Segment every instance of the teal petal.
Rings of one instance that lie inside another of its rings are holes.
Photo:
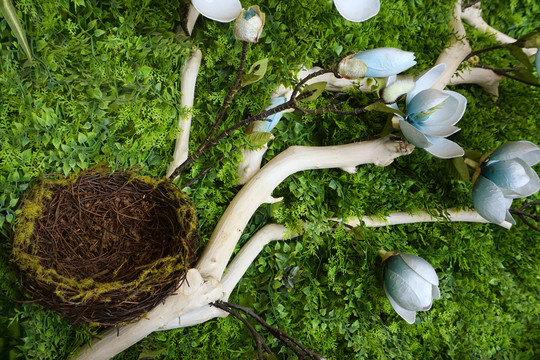
[[[482,168],[482,176],[487,178],[504,191],[505,189],[509,190],[521,188],[527,184],[530,179],[524,166],[519,162],[515,160],[504,160],[492,163]],[[525,164],[526,168],[530,166]]]
[[[540,148],[532,142],[526,141],[516,141],[512,142],[506,143],[497,148],[489,158],[488,163],[497,160],[508,160],[518,158],[526,162],[529,166],[533,166],[539,162],[540,162]]]
[[[435,156],[439,158],[446,159],[452,158],[459,157],[464,155],[464,150],[460,146],[453,142],[447,139],[440,137],[435,137],[427,136],[427,138],[432,144],[432,146],[426,147],[425,150]]]
[[[403,134],[409,142],[417,147],[422,148],[426,148],[432,146],[432,144],[424,134],[418,129],[414,126],[408,123],[407,121],[400,119],[399,124],[401,130]]]
[[[497,161],[487,166],[482,169],[482,175],[486,176],[500,188],[505,196],[514,199],[527,197],[535,193],[540,190],[540,179],[537,173],[526,163],[520,159],[513,160]],[[489,175],[484,175],[485,173]]]
[[[435,66],[419,77],[415,81],[415,88],[407,94],[406,101],[407,106],[411,100],[420,92],[427,89],[431,88],[437,81],[446,69],[446,64],[442,63]]]
[[[512,203],[512,199],[505,198],[501,189],[491,181],[483,176],[479,176],[473,187],[472,198],[474,207],[481,216],[490,222],[496,224],[501,224],[507,217],[507,212]]]
[[[436,107],[444,103],[450,96],[441,91],[433,89],[427,89],[418,93],[410,102],[407,106],[406,114],[411,116],[411,118],[417,119],[418,123],[422,123],[427,120],[428,117],[433,114],[437,111]]]

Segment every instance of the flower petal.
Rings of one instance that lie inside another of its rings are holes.
[[[503,193],[507,190],[511,192],[513,189],[517,189],[522,187],[528,183],[530,179],[528,176],[524,166],[519,162],[515,160],[504,160],[494,162],[482,168],[482,175],[491,181],[503,191]],[[525,166],[530,168],[526,163]]]
[[[400,119],[399,122],[400,128],[403,134],[407,139],[411,143],[417,147],[422,148],[429,147],[433,145],[423,133],[414,126],[408,123],[407,121]]]
[[[498,160],[508,160],[516,158],[519,158],[526,162],[529,166],[533,166],[539,162],[540,162],[540,148],[532,142],[526,141],[515,141],[513,142],[506,143],[497,148],[489,158],[489,161]]]
[[[501,190],[491,181],[483,176],[479,176],[473,187],[472,198],[474,207],[481,216],[492,223],[497,224],[501,224],[506,218],[507,209],[509,209],[513,199],[505,198]]]
[[[432,288],[432,298],[435,300],[440,299],[440,291],[437,285],[433,285]]]
[[[386,265],[384,277],[384,281],[387,291],[396,302],[405,309],[416,311],[421,310],[427,306],[432,302],[432,284],[426,280],[407,265],[400,256],[394,256],[386,261]]]
[[[192,0],[192,3],[199,13],[206,17],[216,21],[225,23],[233,21],[240,14],[242,10],[242,6],[239,0]]]
[[[411,100],[420,92],[424,90],[429,89],[440,77],[445,70],[447,66],[443,63],[437,65],[432,68],[415,80],[416,86],[412,91],[408,93],[406,100],[407,106]]]
[[[537,70],[537,74],[540,79],[540,47],[539,47],[535,57],[535,65]]]
[[[399,254],[403,261],[414,271],[420,276],[433,285],[438,285],[439,281],[438,277],[433,267],[429,262],[422,258],[418,256],[410,254]]]
[[[334,0],[334,3],[339,13],[347,20],[354,22],[361,22],[366,20],[374,16],[379,12],[380,8],[380,0]]]
[[[425,148],[426,151],[439,158],[446,159],[452,158],[459,157],[464,155],[464,150],[458,145],[452,141],[441,137],[435,137],[427,136],[428,140],[434,145]]]
[[[278,123],[282,116],[283,112],[280,112],[275,114],[268,117],[267,118],[267,125],[266,132],[270,132],[277,124]],[[270,99],[271,105],[266,108],[265,110],[269,110],[279,105],[281,105],[286,102],[286,98],[284,97],[276,97]]]
[[[440,109],[432,110],[432,109],[444,103],[450,96],[441,91],[433,89],[426,89],[417,94],[407,105],[406,114],[409,115],[415,119],[414,122],[422,123],[427,120],[428,116],[425,115],[432,115]]]
[[[467,103],[467,99],[462,95],[456,92],[450,91],[441,91],[449,96],[445,103],[441,104],[433,114],[423,122],[427,125],[453,125],[457,123],[462,117],[465,111]]]
[[[419,124],[419,129],[427,135],[429,136],[446,137],[451,135],[462,129],[457,127],[449,125],[445,125],[427,126],[424,124],[420,125]]]
[[[385,292],[390,303],[396,312],[406,321],[410,324],[414,324],[415,320],[416,311],[413,311],[405,309],[398,304],[389,294],[386,288],[386,285],[384,285]]]
[[[379,48],[363,51],[353,55],[353,58],[362,60],[368,66],[368,72],[364,75],[367,77],[386,77],[397,74],[415,65],[416,63],[414,53],[394,48],[390,48]]]

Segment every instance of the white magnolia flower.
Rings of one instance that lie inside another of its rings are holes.
[[[416,311],[426,311],[430,309],[433,301],[440,298],[440,293],[438,288],[439,282],[437,275],[433,267],[425,260],[415,255],[399,253],[396,255],[392,256],[385,261],[384,282],[384,288],[387,296],[392,306],[400,316],[410,324],[415,322]]]
[[[400,129],[409,142],[417,147],[422,148],[437,157],[445,159],[463,156],[465,152],[460,146],[445,138],[460,130],[455,124],[461,119],[466,109],[467,101],[463,95],[453,91],[431,89],[432,85],[436,82],[445,70],[446,64],[439,64],[415,80],[415,88],[406,95],[406,117],[399,120]],[[392,84],[396,78],[391,76],[388,81],[388,85]],[[392,108],[397,108],[397,105],[393,104]]]

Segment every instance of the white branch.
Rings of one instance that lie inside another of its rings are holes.
[[[484,20],[481,15],[480,2],[474,5],[463,10],[461,14],[461,18],[469,25],[482,32],[493,35],[497,41],[503,44],[513,43],[517,40],[495,29],[489,25]],[[529,49],[522,49],[528,56],[532,56],[536,54],[537,50],[536,48],[531,48]]]
[[[187,29],[189,33],[186,35],[190,36],[191,35],[197,19],[200,13],[199,13],[193,5],[190,5],[188,12],[187,19]]]
[[[177,167],[187,159],[189,150],[189,140],[193,106],[196,81],[202,58],[201,50],[197,49],[192,51],[186,61],[181,76],[181,100],[180,105],[185,113],[184,113],[179,117],[178,128],[178,132],[173,155],[173,160],[170,164],[166,176],[169,177]]]
[[[466,33],[463,25],[461,21],[461,0],[456,2],[451,23],[451,26],[453,30],[452,38],[449,46],[442,51],[435,64],[445,63],[446,67],[445,71],[439,79],[432,87],[434,89],[443,90],[449,82],[464,58],[471,52],[471,48],[466,38]]]
[[[190,312],[216,300],[220,299],[223,295],[223,291],[220,283],[213,279],[203,279],[200,274],[196,269],[190,269],[186,275],[186,279],[175,295],[169,296],[164,303],[157,306],[152,310],[142,319],[133,324],[110,329],[104,332],[100,338],[95,340],[92,345],[83,347],[74,359],[81,360],[104,360],[112,357],[136,343],[155,331],[165,328],[181,314]]]
[[[287,177],[297,172],[310,169],[335,168],[350,167],[370,163],[380,166],[387,166],[397,157],[408,154],[415,148],[406,142],[388,136],[380,139],[344,145],[323,147],[309,147],[293,146],[277,156],[262,168],[240,191],[234,198],[217,225],[198,263],[197,267],[203,276],[220,279],[242,233],[250,218],[260,205],[270,196],[272,191]]]
[[[223,296],[221,300],[228,301],[229,297],[236,286],[249,267],[267,244],[271,241],[289,239],[297,236],[297,234],[288,232],[286,226],[275,224],[267,224],[256,233],[242,248],[228,266],[223,277],[222,282]],[[164,330],[190,326],[202,323],[217,317],[225,317],[229,314],[211,305],[205,305],[205,306],[183,315],[181,317],[170,322],[167,327],[159,330]]]
[[[431,215],[424,211],[419,211],[412,214],[404,212],[398,212],[392,213],[387,216],[382,218],[369,216],[364,216],[361,218],[356,217],[343,220],[343,222],[351,226],[357,226],[364,222],[366,227],[378,227],[394,225],[427,222],[467,222],[490,223],[473,210],[464,210],[448,209],[444,215],[436,217]],[[506,221],[499,225],[509,230],[512,224]],[[340,220],[334,219],[336,221]]]
[[[497,74],[490,70],[481,68],[469,68],[461,70],[454,74],[450,80],[448,85],[471,84],[476,84],[482,87],[490,94],[496,99],[499,94],[498,89],[500,81],[505,77]]]

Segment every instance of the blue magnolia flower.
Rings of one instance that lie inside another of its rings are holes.
[[[334,0],[334,3],[339,13],[347,20],[354,22],[361,22],[366,20],[374,16],[379,12],[380,8],[380,0]]]
[[[282,116],[283,112],[279,112],[268,117],[263,121],[257,121],[254,123],[252,131],[255,132],[270,132],[277,124],[280,120]],[[271,105],[264,109],[266,111],[271,109],[286,102],[286,97],[275,97],[270,99]]]
[[[513,199],[527,197],[537,192],[540,188],[540,179],[532,167],[540,161],[540,148],[531,142],[525,141],[517,141],[505,144],[496,149],[489,158],[480,165],[481,172],[474,185],[472,197],[474,206],[478,213],[487,220],[499,225],[505,221],[516,224],[509,211]]]
[[[439,282],[438,277],[433,267],[424,259],[415,255],[401,253],[390,257],[385,261],[384,282],[384,290],[392,306],[397,313],[410,324],[415,322],[416,311],[426,311],[431,308],[433,300],[440,298],[440,293],[438,288]]]
[[[458,93],[452,91],[431,89],[431,86],[435,83],[445,70],[445,64],[439,64],[414,81],[416,87],[406,95],[406,117],[399,120],[400,129],[409,142],[417,147],[422,148],[437,157],[446,159],[465,155],[460,146],[445,138],[461,129],[454,126],[462,117],[466,107],[467,101],[465,97]],[[388,80],[389,85],[395,80],[395,76]],[[394,103],[391,107],[398,108]]]
[[[395,75],[410,68],[416,64],[414,53],[394,48],[379,48],[360,52],[343,58],[338,65],[338,73],[343,77],[350,80],[362,77],[387,77]]]

